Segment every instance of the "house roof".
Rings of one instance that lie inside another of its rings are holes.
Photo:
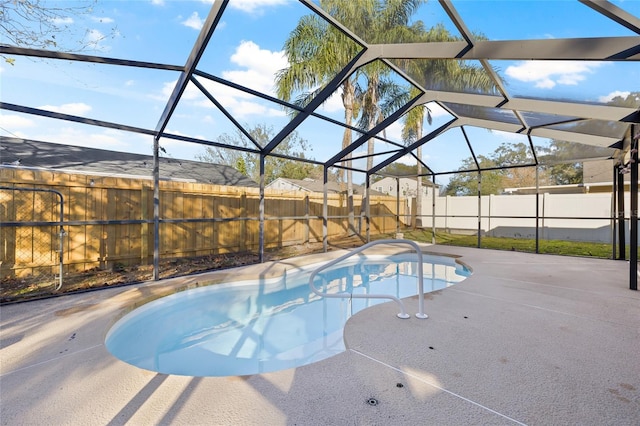
[[[125,177],[151,177],[153,172],[153,156],[112,151],[85,147],[66,145],[16,138],[0,137],[0,163],[5,166],[62,170],[70,172]],[[202,183],[233,186],[258,187],[257,183],[230,166],[218,164],[160,157],[160,179],[165,180],[179,180]]]
[[[272,186],[277,181],[285,181],[303,190],[311,192],[324,192],[324,185],[322,181],[309,179],[299,180],[300,179],[278,178],[267,186]],[[342,183],[333,181],[327,182],[327,193],[342,193],[347,190],[346,183]],[[364,185],[353,184],[353,193],[356,195],[363,195],[365,190]],[[371,195],[385,195],[371,188],[370,188]]]
[[[417,182],[417,178],[416,177],[406,176],[399,176],[395,177],[391,176],[386,176],[381,179],[380,179],[375,182],[380,182],[386,179],[391,179],[395,181],[396,178],[401,179],[405,179]],[[439,185],[432,184],[434,183],[429,180],[425,180],[423,177],[423,186],[435,187]]]

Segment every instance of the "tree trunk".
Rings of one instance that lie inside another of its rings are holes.
[[[351,169],[351,153],[347,155],[347,159],[346,166],[350,168],[345,172],[343,169],[343,182],[346,173],[347,193],[348,225],[348,232],[350,236],[356,233],[355,226],[354,204],[353,197],[353,178]],[[353,106],[355,95],[355,89],[349,80],[346,80],[342,87],[343,89],[342,99],[345,110],[345,124],[351,127],[353,120]],[[347,127],[344,132],[342,144],[342,149],[346,149],[352,142],[352,131]]]
[[[422,216],[422,204],[423,200],[422,187],[422,146],[419,146],[416,151],[417,157],[417,171],[416,194],[416,213],[415,217],[414,228],[422,228],[423,224]],[[417,136],[416,140],[422,139],[423,127],[423,119],[420,119],[416,126],[416,136]]]
[[[416,214],[415,216],[414,229],[423,227],[422,214],[423,193],[422,186],[422,176],[420,176],[422,172],[422,164],[418,161],[417,167],[417,171],[416,194]],[[417,150],[417,154],[418,158],[421,158],[421,146]]]
[[[364,108],[368,108],[368,117],[367,130],[371,130],[375,127],[379,119],[378,108],[379,93],[378,95],[379,76],[375,73],[369,76],[369,79],[366,98],[364,102]],[[369,138],[367,144],[367,159],[366,163],[367,165],[366,170],[369,171],[373,166],[373,155],[375,152],[374,138]],[[365,207],[369,201],[367,194],[363,194],[361,206],[361,219],[366,214]]]

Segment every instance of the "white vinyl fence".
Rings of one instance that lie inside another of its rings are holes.
[[[480,229],[482,235],[499,237],[536,238],[536,195],[492,195],[481,197],[479,203],[478,196],[448,196],[435,198],[435,227],[449,232],[474,234],[478,233],[478,213],[479,207],[481,212]],[[575,194],[539,194],[539,239],[612,243],[612,193]],[[432,208],[433,201],[430,197],[423,200],[422,213],[422,227],[431,228],[433,223]],[[629,193],[625,193],[626,216],[628,219],[630,200]],[[625,224],[628,239],[628,220]]]

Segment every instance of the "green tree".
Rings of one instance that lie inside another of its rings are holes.
[[[597,147],[592,147],[582,144],[558,140],[552,140],[548,147],[544,147],[538,148],[538,159],[543,164],[541,168],[548,176],[549,183],[555,185],[560,185],[577,184],[583,182],[583,163],[574,159],[588,158],[590,152],[598,151],[602,157],[602,149]],[[610,154],[607,151],[606,155]]]
[[[259,154],[232,149],[212,147],[206,147],[204,151],[195,157],[200,161],[229,165],[235,168],[258,183],[260,177]],[[317,176],[318,171],[321,167],[307,162],[272,156],[268,156],[265,161],[265,183],[269,183],[280,177],[296,179],[302,179],[312,176]],[[307,155],[311,150],[309,143],[293,131],[278,147],[278,153],[288,156],[301,158],[301,160],[308,159]],[[240,130],[236,129],[233,134],[224,133],[218,137],[218,142],[231,146],[250,148],[254,146]],[[273,128],[264,124],[259,124],[247,131],[255,141],[264,147],[275,135]]]
[[[607,102],[608,105],[612,105],[616,106],[634,108],[640,108],[640,91],[634,91],[636,92],[631,92],[624,97],[619,95],[614,97],[611,101]]]
[[[456,173],[450,180],[444,191],[445,195],[469,196],[478,194],[478,182],[479,176],[477,171],[465,172]],[[502,192],[502,174],[500,170],[487,170],[482,173],[481,195],[485,195],[494,194]],[[495,161],[488,157],[481,155],[477,157],[481,168],[489,168],[496,167]],[[472,157],[463,160],[460,170],[469,170],[476,169],[476,164]]]
[[[522,143],[509,144],[504,143],[488,156],[478,155],[477,159],[481,170],[481,195],[500,194],[508,187],[536,186],[535,170],[533,167],[508,167],[520,164],[532,164],[533,160],[528,144]],[[463,160],[460,169],[464,172],[457,173],[451,178],[444,192],[448,195],[476,195],[478,191],[478,171],[464,171],[467,170],[477,170],[476,164],[473,157]],[[543,184],[547,182],[545,173],[541,170],[539,178]]]

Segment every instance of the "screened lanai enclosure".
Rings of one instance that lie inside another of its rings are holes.
[[[326,251],[332,242],[355,236],[363,241],[416,228],[436,234],[457,232],[477,238],[516,237],[538,242],[549,239],[599,242],[608,245],[612,258],[629,261],[629,288],[637,290],[638,144],[640,133],[640,1],[566,1],[304,0],[123,3],[99,0],[84,9],[71,2],[47,2],[38,16],[18,2],[0,2],[3,32],[0,44],[2,86],[0,114],[2,280],[5,284],[47,269],[53,278],[49,291],[64,289],[66,274],[148,264],[158,280],[160,260],[219,255],[215,268],[235,254],[254,253],[260,262],[270,248],[319,243]]]

